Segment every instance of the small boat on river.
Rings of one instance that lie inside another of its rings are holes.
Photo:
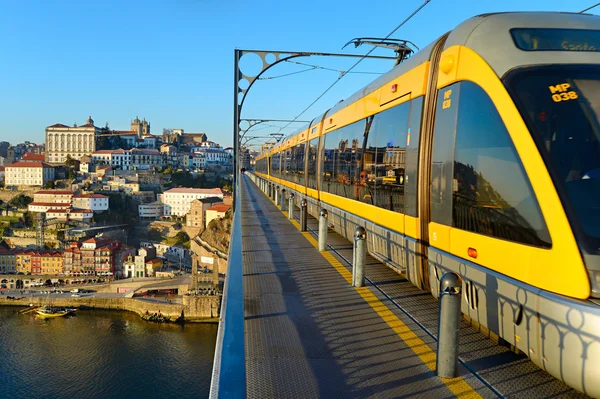
[[[44,318],[52,318],[65,316],[73,313],[77,310],[75,308],[71,308],[51,306],[46,306],[35,309],[35,312],[40,316]]]

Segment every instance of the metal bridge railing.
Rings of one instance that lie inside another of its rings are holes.
[[[235,192],[233,221],[228,256],[228,262],[221,307],[220,322],[218,330],[210,392],[210,398],[246,398],[246,380],[244,334],[244,304],[242,260],[242,237],[240,193],[239,178]]]

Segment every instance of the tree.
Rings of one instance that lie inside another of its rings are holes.
[[[13,206],[19,208],[24,208],[28,206],[32,201],[33,203],[33,198],[22,194],[12,199],[9,203]]]
[[[76,161],[76,160],[73,159],[69,153],[66,158],[65,165],[65,166],[72,167],[75,165]]]
[[[73,171],[71,170],[69,170],[68,175],[68,179],[73,180],[75,179],[75,175]]]
[[[176,243],[175,241],[175,245],[179,244],[183,244],[186,242],[190,241],[190,239],[189,235],[185,232],[181,231],[182,232],[177,233],[175,237]]]
[[[46,181],[45,188],[50,189],[54,189],[55,187],[55,182],[52,180],[51,180],[47,182]]]

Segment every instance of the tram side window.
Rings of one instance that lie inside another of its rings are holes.
[[[371,197],[374,205],[382,208],[399,212],[404,212],[404,192],[405,162],[410,104],[406,102],[375,115],[369,134],[365,155],[366,187],[370,191],[366,195]]]
[[[409,119],[409,124],[406,141],[406,157],[405,180],[405,195],[404,199],[405,205],[405,214],[416,218],[418,209],[417,202],[418,160],[419,156],[418,152],[420,135],[421,118],[423,107],[423,97],[419,97],[411,101]]]
[[[305,152],[306,142],[296,145],[296,177],[295,182],[305,186],[306,183],[304,179],[305,157]]]
[[[551,247],[551,240],[537,201],[506,127],[488,95],[478,86],[470,81],[460,82],[460,98],[458,104],[458,116],[454,163],[452,222],[453,227],[506,240],[543,247]]]
[[[271,176],[280,177],[280,154],[282,153],[277,153],[272,155],[271,160]]]
[[[282,178],[285,180],[290,180],[290,179],[292,172],[291,168],[292,158],[292,149],[290,148],[281,153],[283,158],[282,161]]]
[[[319,138],[316,138],[309,141],[308,144],[307,155],[308,159],[307,178],[307,187],[313,189],[317,190],[317,181],[318,155],[318,150]]]
[[[362,170],[362,156],[366,124],[366,120],[362,120],[353,124],[349,125],[323,136],[324,142],[324,156],[323,181],[322,190],[333,194],[352,199],[358,199],[359,193],[361,188],[360,179],[360,174]]]

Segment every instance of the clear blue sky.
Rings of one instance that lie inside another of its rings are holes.
[[[113,129],[128,129],[130,120],[138,116],[150,120],[153,133],[161,133],[163,128],[182,128],[189,132],[206,132],[209,138],[226,146],[232,144],[233,49],[255,49],[336,52],[351,38],[362,36],[383,37],[419,5],[422,0],[337,1],[270,1],[262,0],[80,1],[28,1],[0,0],[0,139],[16,143],[25,140],[43,142],[45,127],[55,123],[82,124],[90,114],[98,127],[108,122]],[[591,0],[514,0],[492,1],[470,0],[432,0],[417,16],[398,31],[393,37],[411,40],[422,47],[471,16],[487,12],[529,10],[558,11],[579,11],[595,2]],[[248,95],[242,117],[249,118],[288,119],[296,116],[336,79],[336,72],[318,70],[258,83]],[[349,75],[300,119],[310,119],[373,80],[377,75]],[[303,58],[298,61],[340,69],[348,68],[355,60],[347,59]],[[382,72],[391,68],[391,62],[365,61],[355,71]],[[286,64],[273,70],[266,76],[274,76],[301,70],[307,67]],[[348,47],[343,51],[364,54],[369,48]],[[266,126],[255,133],[269,133],[279,130]],[[251,67],[253,63],[245,59],[244,67]],[[378,50],[375,54],[388,54]]]

